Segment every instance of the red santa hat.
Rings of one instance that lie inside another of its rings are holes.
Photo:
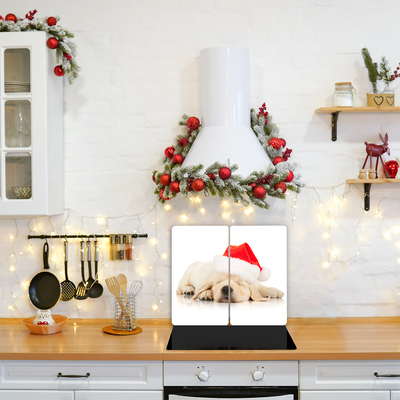
[[[271,275],[270,269],[261,266],[250,247],[246,242],[238,246],[229,245],[222,256],[218,255],[214,256],[213,261],[213,267],[216,272],[229,273],[229,247],[230,249],[230,274],[236,275],[250,283],[252,283],[257,280],[263,282],[269,279]]]

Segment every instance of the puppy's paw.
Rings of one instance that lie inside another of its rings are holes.
[[[282,298],[284,296],[284,292],[281,291],[281,290],[274,288],[268,288],[267,295],[268,296],[272,298]]]
[[[183,286],[177,289],[176,293],[177,295],[188,294],[193,294],[194,292],[195,291],[193,286],[189,285],[185,286]]]
[[[201,300],[213,300],[213,294],[212,290],[205,290],[199,294],[197,298]]]

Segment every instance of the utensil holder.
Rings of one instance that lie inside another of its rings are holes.
[[[136,295],[128,294],[126,302],[124,295],[118,298],[114,297],[113,304],[114,330],[127,331],[132,331],[137,328],[136,319]],[[122,304],[123,308],[120,308]]]

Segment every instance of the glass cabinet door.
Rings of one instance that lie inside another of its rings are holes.
[[[7,199],[19,199],[17,200],[30,199],[32,196],[32,188],[31,157],[30,153],[6,153],[5,160],[6,193]]]
[[[4,52],[4,93],[23,93],[30,92],[30,50],[25,48],[20,49],[6,49]]]
[[[31,104],[29,100],[7,100],[5,103],[5,147],[12,148],[29,147],[31,143]]]

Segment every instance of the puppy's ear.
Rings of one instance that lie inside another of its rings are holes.
[[[254,301],[268,301],[270,297],[269,296],[265,297],[263,297],[254,285],[250,284],[249,286],[250,292],[250,299]]]
[[[215,281],[211,280],[207,282],[199,288],[197,289],[196,287],[196,291],[193,297],[191,298],[194,300],[198,298],[201,293],[212,288],[214,282]]]

